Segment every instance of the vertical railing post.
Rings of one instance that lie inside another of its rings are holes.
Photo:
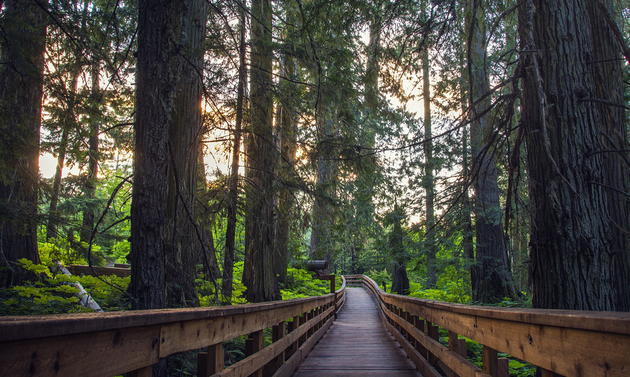
[[[498,352],[494,349],[491,348],[484,345],[482,358],[483,366],[483,371],[495,377],[509,377],[509,363],[507,359],[503,358],[499,359],[498,356]]]
[[[288,358],[285,354],[286,350],[281,353],[275,358],[270,362],[266,366],[263,373],[266,376],[270,376],[274,374],[284,363]],[[286,329],[286,324],[284,320],[278,324],[272,327],[272,341],[273,343],[277,342],[282,339],[285,335]]]
[[[258,331],[252,332],[246,341],[245,354],[246,356],[250,356],[256,353],[264,348],[264,342],[263,329]],[[257,377],[263,377],[262,369],[257,370],[252,376]]]
[[[426,334],[431,338],[437,341],[439,341],[439,329],[438,327],[433,325],[430,321],[426,321]],[[427,359],[431,365],[436,366],[437,366],[437,359],[432,353],[428,352],[427,351],[429,358]]]
[[[303,313],[299,318],[299,326],[303,325],[307,320],[307,313]],[[300,337],[299,340],[298,344],[298,348],[305,342],[308,337],[308,333],[307,335],[306,333]]]
[[[214,345],[208,346],[208,352],[198,352],[198,376],[203,377],[207,377],[211,375],[219,372],[224,369],[224,350],[221,342]]]
[[[449,330],[448,333],[448,341],[449,349],[459,355],[465,358],[466,356],[466,344],[464,339],[459,339],[458,334]],[[458,377],[460,376],[452,371],[452,377]]]

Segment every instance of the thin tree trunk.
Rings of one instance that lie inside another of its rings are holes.
[[[244,93],[247,80],[246,51],[246,13],[244,9],[240,8],[239,33],[239,74],[237,92],[236,117],[233,138],[234,136],[230,176],[228,184],[227,223],[222,282],[222,292],[224,303],[230,304],[231,302],[233,287],[233,272],[235,252],[235,239],[237,219],[238,199],[238,173],[240,157],[241,135],[244,107],[245,97]]]
[[[84,193],[86,198],[89,202],[94,200],[96,195],[96,185],[98,177],[99,147],[99,135],[100,123],[95,118],[90,125],[91,131],[89,141],[88,164],[88,173],[84,188]],[[88,203],[87,207],[83,212],[83,220],[81,237],[81,241],[90,245],[93,243],[92,236],[94,225],[95,213],[93,203]],[[91,95],[94,107],[93,116],[97,117],[98,105],[101,96],[100,89],[100,64],[97,60],[92,63],[91,76],[92,82]]]
[[[437,282],[436,259],[436,254],[435,229],[433,229],[435,225],[434,205],[435,195],[435,190],[433,160],[432,124],[431,111],[430,70],[430,64],[426,46],[422,52],[423,78],[424,132],[425,141],[424,145],[425,159],[425,168],[424,185],[426,193],[426,228],[425,239],[427,262],[427,288],[434,288]]]
[[[68,141],[68,127],[64,127],[58,150],[57,151],[57,161],[54,178],[50,202],[47,227],[46,240],[49,241],[53,238],[57,238],[58,236],[57,224],[58,220],[58,216],[57,212],[63,169],[65,162],[65,158]]]
[[[0,289],[21,283],[27,276],[19,271],[16,266],[16,260],[25,258],[39,264],[37,241],[37,217],[39,158],[39,145],[43,89],[44,56],[46,35],[46,22],[44,10],[32,1],[20,0],[7,0],[4,5],[2,20],[3,37],[0,51],[3,63],[0,67],[0,258]]]

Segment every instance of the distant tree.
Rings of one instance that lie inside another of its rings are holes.
[[[527,0],[519,8],[520,57],[523,79],[522,123],[525,128],[532,207],[530,249],[534,307],[542,308],[630,311],[628,249],[628,146],[623,114],[620,41],[613,34],[614,23],[606,22],[606,15],[613,13],[612,1],[592,2],[581,0],[554,2]]]
[[[37,239],[37,224],[39,149],[43,87],[44,57],[47,19],[45,13],[45,2],[37,2],[29,0],[9,0],[4,2],[1,21],[2,38],[0,54],[3,63],[0,68],[0,287],[8,287],[20,283],[26,277],[17,269],[16,261],[21,258],[26,258],[36,263],[39,262]]]
[[[502,215],[499,197],[496,162],[496,147],[492,140],[494,133],[489,115],[491,104],[488,67],[487,69],[487,28],[484,4],[484,0],[475,0],[467,3],[466,16],[468,77],[469,81],[468,96],[471,125],[470,130],[473,166],[471,171],[475,192],[475,216],[476,238],[475,256],[476,262],[475,281],[472,285],[474,299],[483,302],[497,302],[505,297],[514,295],[512,287],[511,274],[508,267],[507,252],[502,225]]]
[[[407,275],[406,266],[407,259],[403,241],[404,233],[401,224],[404,218],[404,214],[401,208],[396,205],[393,212],[390,213],[386,222],[390,223],[393,226],[388,238],[389,238],[388,242],[392,258],[392,281],[391,292],[404,295],[408,295],[410,292],[410,286],[409,279]]]

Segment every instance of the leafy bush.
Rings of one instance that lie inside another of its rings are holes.
[[[113,275],[97,277],[89,276],[67,276],[60,273],[54,275],[48,264],[35,264],[27,259],[19,260],[21,267],[37,276],[40,280],[32,281],[27,281],[23,284],[7,289],[0,290],[0,315],[28,315],[82,312],[91,312],[91,310],[80,305],[77,297],[78,289],[70,284],[78,282],[104,310],[122,310],[130,308],[125,292],[130,281],[130,277],[122,278]],[[42,260],[46,257],[44,253]]]
[[[281,290],[281,295],[283,300],[306,297],[324,295],[330,293],[330,281],[314,279],[314,274],[303,269],[289,267],[287,271],[288,283],[286,287]]]

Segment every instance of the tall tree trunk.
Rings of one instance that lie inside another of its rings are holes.
[[[619,94],[623,84],[614,62],[621,57],[620,45],[611,42],[610,30],[601,24],[601,11],[591,2],[580,0],[553,2],[527,0],[519,9],[519,32],[521,39],[521,59],[524,76],[523,87],[522,121],[525,128],[532,207],[530,251],[533,289],[533,303],[535,307],[583,310],[628,310],[628,287],[627,198],[620,199],[613,191],[627,192],[626,143],[617,138],[626,132],[616,114],[621,100]]]
[[[473,212],[469,193],[469,185],[471,181],[470,167],[469,142],[469,128],[467,124],[462,127],[462,200],[461,204],[462,218],[462,249],[464,257],[470,273],[472,292],[476,291],[476,268],[475,263],[472,212]],[[467,54],[465,45],[462,47],[459,59],[460,67],[460,100],[463,122],[468,116],[468,111],[469,101],[468,96],[469,82],[466,55]],[[465,22],[465,15],[468,1],[462,1],[458,8],[461,12],[458,18],[463,25]],[[465,44],[468,40],[465,27],[459,35],[461,43]]]
[[[44,10],[32,0],[9,0],[4,3],[2,22],[3,37],[0,52],[3,63],[0,67],[0,289],[21,283],[26,276],[17,269],[15,262],[23,257],[39,264],[37,241],[37,216],[39,157],[39,145],[43,89],[44,56],[46,33],[46,23]]]
[[[99,147],[99,136],[100,124],[98,119],[92,119],[90,126],[91,130],[89,141],[88,164],[88,173],[84,188],[84,192],[85,196],[88,201],[88,206],[83,212],[83,220],[81,237],[81,241],[90,245],[93,243],[92,236],[94,225],[95,213],[93,203],[89,203],[94,200],[96,196],[96,185],[98,177]],[[98,117],[98,108],[101,96],[100,87],[100,62],[94,61],[91,68],[91,99],[93,108],[92,115],[94,118]]]
[[[247,288],[246,299],[250,302],[259,302],[279,299],[280,295],[276,277],[274,273],[273,237],[274,233],[273,192],[275,153],[273,142],[273,105],[271,93],[272,79],[271,75],[273,54],[271,45],[272,39],[272,9],[270,0],[253,0],[251,8],[252,21],[251,42],[251,88],[250,92],[251,114],[251,130],[246,146],[248,169],[250,188],[247,194],[246,227],[246,249],[243,282]]]
[[[202,257],[201,229],[197,223],[195,208],[197,185],[197,166],[199,146],[202,138],[202,116],[201,111],[204,57],[204,47],[207,13],[205,0],[189,0],[183,4],[177,14],[181,14],[181,24],[177,25],[176,35],[183,34],[181,58],[177,81],[177,88],[174,97],[171,128],[168,146],[169,162],[166,215],[168,223],[166,245],[166,268],[167,302],[169,307],[178,307],[199,306],[199,299],[195,286],[196,266]]]
[[[297,148],[296,140],[297,136],[297,129],[294,112],[289,101],[280,105],[278,118],[279,124],[278,131],[279,135],[281,159],[278,174],[280,179],[278,193],[278,214],[276,218],[276,265],[275,269],[280,283],[287,285],[287,270],[291,254],[289,246],[291,224],[294,218],[294,193],[292,189],[296,177],[294,172]],[[296,63],[288,54],[283,60],[283,74],[292,79],[296,77]],[[285,87],[293,88],[295,84],[284,81]],[[291,89],[286,91],[293,92]]]
[[[239,72],[237,94],[236,115],[234,132],[233,136],[234,140],[232,148],[232,158],[230,175],[228,185],[227,222],[224,257],[222,283],[222,292],[224,303],[229,304],[231,302],[233,287],[233,272],[235,252],[235,240],[237,219],[238,199],[238,183],[242,124],[243,118],[245,97],[244,93],[247,80],[246,51],[246,13],[244,9],[240,7],[239,34]]]
[[[434,288],[437,282],[436,259],[436,254],[435,229],[433,229],[435,225],[434,205],[435,195],[435,190],[433,160],[432,124],[431,111],[430,71],[430,65],[427,46],[425,46],[422,52],[423,78],[424,134],[425,169],[424,184],[426,195],[426,230],[425,239],[427,262],[427,288]]]
[[[497,302],[507,296],[513,296],[513,292],[510,273],[508,269],[507,253],[501,220],[501,212],[495,158],[492,143],[493,130],[489,120],[488,112],[492,102],[489,97],[480,99],[489,92],[489,80],[486,65],[486,22],[484,12],[483,0],[469,1],[466,16],[466,24],[469,31],[467,56],[470,87],[469,92],[469,99],[471,114],[471,140],[475,194],[476,236],[476,260],[477,270],[475,274],[476,281],[473,285],[476,289],[473,294],[475,300],[490,303]]]
[[[603,103],[595,103],[601,129],[602,149],[607,152],[603,154],[605,173],[605,190],[607,198],[608,209],[613,227],[609,236],[612,242],[611,249],[611,280],[616,282],[617,290],[615,299],[615,311],[630,311],[630,202],[626,194],[630,191],[630,172],[628,168],[630,158],[625,108]],[[624,104],[623,75],[621,48],[605,18],[609,17],[612,22],[621,19],[613,16],[616,2],[609,0],[599,0],[587,2],[591,25],[594,60],[592,65],[597,99],[604,99],[614,104]]]
[[[335,168],[332,161],[333,151],[335,151],[333,122],[327,108],[322,102],[320,94],[320,105],[317,112],[319,135],[317,167],[317,179],[315,191],[315,198],[312,211],[312,224],[310,244],[310,259],[325,259],[332,264],[333,233],[334,213],[332,208],[334,200],[334,186]]]
[[[135,130],[134,177],[131,210],[131,249],[129,257],[131,264],[131,277],[130,292],[133,297],[132,309],[147,309],[164,308],[166,304],[166,294],[165,273],[167,217],[167,197],[169,162],[168,144],[173,105],[173,96],[177,86],[172,67],[172,57],[174,47],[170,41],[177,40],[172,22],[179,7],[176,0],[141,0],[139,4],[136,88],[136,111]]]

